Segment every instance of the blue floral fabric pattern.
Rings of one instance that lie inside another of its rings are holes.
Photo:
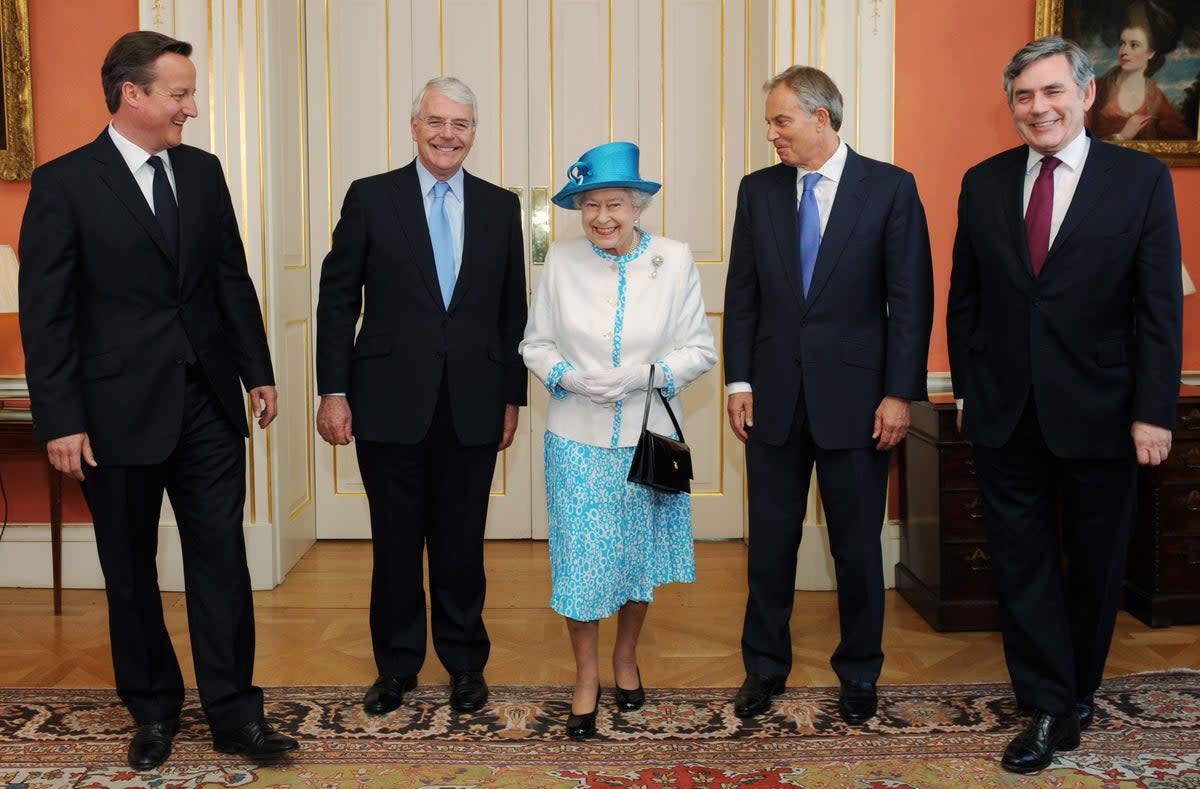
[[[545,384],[552,397],[559,399],[565,398],[569,395],[568,391],[558,386],[558,383],[565,374],[575,368],[568,361],[560,361],[553,368]]]
[[[654,363],[662,372],[665,378],[665,384],[662,388],[663,395],[669,398],[673,397],[677,394],[675,378],[668,364],[664,361],[660,359]]]
[[[577,443],[546,430],[544,441],[545,469],[549,523],[549,545],[552,579],[551,608],[561,615],[584,622],[612,616],[627,601],[651,602],[655,587],[672,582],[695,582],[695,566],[690,496],[660,493],[626,481],[635,447],[609,448]]]

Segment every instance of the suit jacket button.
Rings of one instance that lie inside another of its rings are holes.
[[[439,351],[435,351],[435,356],[440,359],[445,357],[445,355],[446,355],[444,351],[438,350]]]
[[[802,328],[807,326],[809,322],[805,319],[800,320],[800,325]]]

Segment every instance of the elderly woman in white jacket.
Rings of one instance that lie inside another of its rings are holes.
[[[580,210],[585,237],[556,242],[550,249],[520,349],[526,365],[552,394],[544,439],[552,586],[551,607],[566,618],[578,671],[567,734],[578,739],[594,735],[600,688],[598,649],[599,619],[618,614],[613,658],[616,708],[630,712],[641,707],[645,698],[636,656],[637,642],[655,587],[666,583],[695,581],[690,496],[661,493],[625,481],[640,431],[650,369],[654,365],[654,387],[663,389],[677,418],[683,419],[679,392],[716,364],[717,355],[706,317],[696,265],[687,244],[651,235],[637,227],[638,217],[660,185],[638,177],[638,148],[630,142],[614,142],[589,150],[568,171],[568,183],[553,199],[560,207]],[[651,406],[649,429],[668,436],[675,431],[658,397]]]

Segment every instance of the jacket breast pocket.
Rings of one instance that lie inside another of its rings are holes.
[[[95,380],[110,377],[119,373],[123,367],[123,359],[119,352],[112,351],[82,359],[81,366],[83,380]]]

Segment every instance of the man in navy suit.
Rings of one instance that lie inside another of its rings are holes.
[[[781,163],[746,176],[740,186],[725,297],[725,373],[731,429],[745,443],[749,483],[749,591],[741,644],[747,677],[735,697],[735,713],[744,717],[762,714],[785,685],[792,657],[789,621],[793,606],[797,558],[812,468],[816,465],[836,570],[841,638],[830,661],[841,682],[839,712],[849,724],[860,725],[875,715],[882,654],[884,587],[880,537],[885,511],[889,453],[908,432],[911,400],[926,398],[926,368],[933,304],[931,258],[926,220],[913,177],[899,168],[858,155],[841,140],[842,96],[830,77],[815,68],[794,66],[767,82],[766,122]]]
[[[36,169],[20,236],[20,317],[36,434],[56,469],[81,481],[94,521],[97,550],[105,578],[116,688],[138,726],[128,751],[129,764],[140,771],[155,768],[169,756],[184,697],[183,677],[164,622],[156,563],[160,510],[165,489],[177,518],[187,592],[187,613],[199,696],[218,751],[260,758],[280,755],[298,746],[263,720],[263,692],[253,684],[254,615],[244,541],[246,403],[240,386],[248,391],[262,429],[275,418],[277,397],[258,297],[250,278],[230,196],[217,157],[182,143],[183,124],[197,115],[192,45],[149,30],[124,34],[110,49],[100,71],[111,122],[94,141]]]
[[[374,558],[370,620],[378,678],[364,696],[364,711],[377,716],[398,708],[424,662],[427,634],[422,555],[428,550],[431,624],[434,648],[450,676],[450,707],[472,713],[484,706],[489,695],[483,672],[491,646],[482,618],[485,593],[483,537],[497,452],[511,445],[528,380],[518,349],[527,317],[520,206],[516,195],[467,173],[462,165],[474,142],[477,122],[475,94],[452,76],[428,82],[412,104],[411,129],[418,156],[407,167],[352,182],[321,273],[317,339],[318,386],[322,396],[317,419],[319,433],[332,445],[354,441],[370,508]]]
[[[1120,599],[1126,552],[1135,519],[1137,465],[1163,463],[1170,450],[1182,355],[1180,243],[1169,168],[1148,155],[1101,142],[1084,132],[1084,118],[1096,95],[1092,66],[1084,50],[1058,37],[1046,37],[1021,48],[1005,68],[1004,81],[1015,127],[1025,144],[992,157],[969,170],[962,181],[947,320],[950,359],[963,436],[972,442],[999,598],[1006,659],[1018,703],[1035,711],[1032,722],[1007,746],[1001,765],[1014,772],[1033,772],[1049,765],[1056,750],[1072,750],[1094,716],[1093,694],[1101,680]]]

